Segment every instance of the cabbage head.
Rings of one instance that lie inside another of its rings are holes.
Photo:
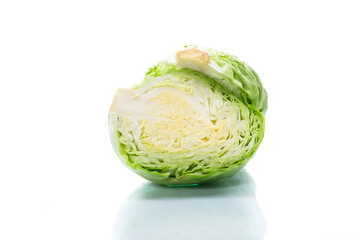
[[[190,46],[171,55],[167,58],[148,70],[143,81],[131,89],[118,89],[110,108],[109,119],[110,138],[114,149],[118,156],[126,166],[144,178],[160,184],[171,185],[184,185],[204,183],[231,176],[240,170],[256,152],[264,136],[264,130],[265,122],[264,115],[267,109],[267,94],[258,76],[252,68],[234,56],[211,49],[201,49],[197,47]]]

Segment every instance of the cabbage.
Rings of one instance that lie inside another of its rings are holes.
[[[231,176],[240,170],[256,152],[264,136],[264,117],[267,107],[267,94],[261,83],[257,74],[246,64],[234,56],[211,49],[200,49],[196,47],[189,47],[172,55],[167,59],[149,69],[143,81],[132,89],[119,89],[114,97],[109,114],[109,125],[111,141],[117,155],[128,167],[146,179],[160,184],[171,185],[183,185],[203,183]]]

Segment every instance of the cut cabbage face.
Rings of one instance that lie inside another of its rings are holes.
[[[150,69],[142,83],[133,89],[125,90],[119,89],[115,96],[110,109],[109,118],[110,134],[113,147],[121,160],[132,170],[147,179],[161,184],[172,185],[194,184],[208,182],[234,174],[243,167],[256,151],[263,137],[264,131],[264,117],[262,113],[250,105],[245,98],[247,94],[236,96],[222,82],[232,82],[228,79],[223,80],[221,74],[214,69],[210,54],[196,48],[191,48],[177,52],[174,63],[165,61]],[[240,90],[234,89],[240,94]]]

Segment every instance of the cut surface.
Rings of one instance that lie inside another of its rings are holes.
[[[240,139],[241,126],[238,107],[233,103],[224,101],[220,95],[216,95],[209,87],[200,81],[189,79],[185,83],[179,81],[175,75],[169,79],[160,79],[156,83],[137,90],[119,90],[116,95],[110,111],[117,113],[120,121],[119,130],[125,137],[131,131],[132,137],[125,140],[134,142],[138,150],[154,154],[152,155],[165,154],[177,158],[188,154],[200,156],[221,153],[228,150],[239,143]]]
[[[256,131],[250,128],[258,126],[247,107],[237,100],[229,100],[221,89],[213,86],[200,76],[195,75],[184,72],[177,72],[159,76],[144,84],[135,90],[119,90],[114,98],[110,112],[111,126],[114,146],[119,149],[120,154],[133,169],[141,169],[146,172],[155,172],[177,179],[190,173],[204,175],[209,174],[217,169],[225,169],[242,164],[241,160],[253,149],[254,143],[253,135]]]

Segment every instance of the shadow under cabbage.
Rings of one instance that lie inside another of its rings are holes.
[[[230,178],[207,184],[188,187],[168,187],[148,182],[133,192],[130,196],[121,206],[116,220],[114,226],[112,239],[115,240],[171,240],[205,239],[210,240],[214,239],[229,240],[258,240],[263,239],[266,231],[266,223],[260,208],[255,197],[255,184],[251,177],[245,170],[241,170],[238,174]]]

